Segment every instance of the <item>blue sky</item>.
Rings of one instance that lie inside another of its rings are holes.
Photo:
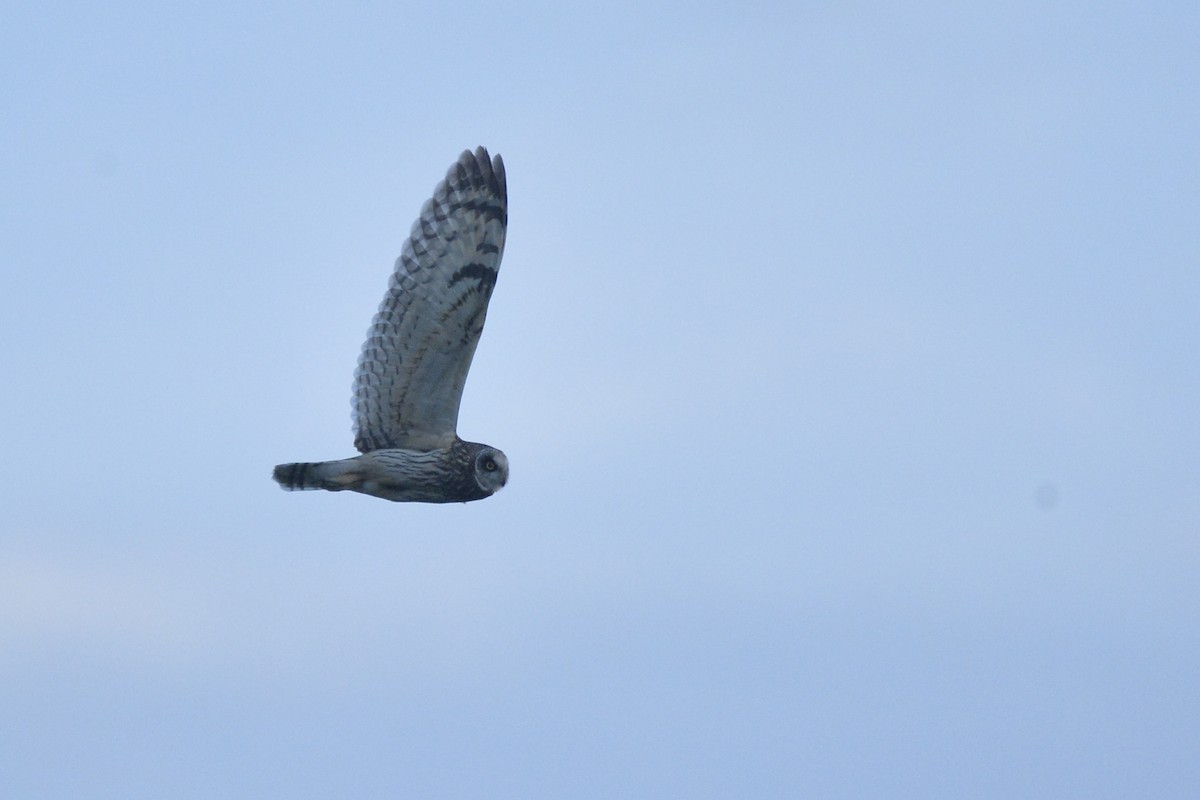
[[[8,266],[0,306],[0,357],[5,365],[0,571],[0,788],[6,796],[52,798],[549,797],[1192,797],[1200,783],[1200,414],[1200,48],[1200,13],[1187,3],[669,4],[247,5],[9,3],[0,35],[0,239]],[[462,506],[395,505],[364,496],[279,492],[268,476],[276,462],[351,456],[349,385],[357,352],[411,220],[457,153],[480,143],[505,156],[511,215],[505,261],[461,409],[460,434],[506,451],[513,479],[495,498]]]

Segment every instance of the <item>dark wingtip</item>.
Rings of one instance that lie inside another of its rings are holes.
[[[491,162],[492,174],[498,196],[506,200],[506,176],[504,164],[500,155],[496,153]]]
[[[458,181],[478,181],[478,185],[487,185],[496,196],[506,201],[506,176],[504,164],[500,155],[491,156],[487,148],[481,145],[474,150],[464,150],[455,164],[447,175],[447,180],[453,182],[456,177]]]

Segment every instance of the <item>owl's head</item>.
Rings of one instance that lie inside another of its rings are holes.
[[[483,446],[477,452],[474,459],[474,478],[480,490],[487,495],[493,494],[506,484],[509,476],[508,462],[504,453],[497,449],[489,446]]]

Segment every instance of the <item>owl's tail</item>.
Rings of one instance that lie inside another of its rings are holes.
[[[321,490],[338,491],[351,488],[357,483],[360,477],[356,469],[355,458],[346,460],[309,463],[292,463],[277,465],[273,471],[273,478],[285,491],[310,490]]]

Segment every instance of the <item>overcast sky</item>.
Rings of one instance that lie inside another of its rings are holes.
[[[1059,798],[1196,797],[1200,768],[1200,13],[1194,3],[916,3],[256,4],[6,3],[0,35],[0,239],[5,267],[0,303],[0,406],[0,795],[16,798]],[[507,452],[513,478],[498,496],[462,506],[393,504],[357,494],[282,493],[269,478],[274,463],[352,456],[348,395],[357,352],[413,218],[459,152],[482,144],[505,158],[509,189],[508,248],[461,409],[459,433]]]

